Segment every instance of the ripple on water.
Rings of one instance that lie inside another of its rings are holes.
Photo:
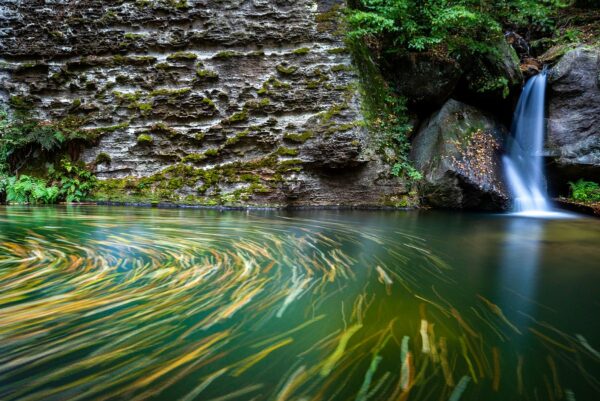
[[[68,209],[6,209],[0,216],[0,400],[32,400],[261,399],[285,400],[366,399],[422,400],[437,399],[568,399],[572,391],[560,372],[571,368],[590,391],[598,392],[597,378],[588,370],[598,368],[598,352],[582,337],[529,317],[525,326],[512,322],[500,307],[483,295],[459,290],[450,265],[430,248],[427,240],[400,228],[391,233],[379,227],[332,219],[313,219],[272,214],[216,213],[193,214],[135,210],[101,214],[92,207],[75,211]],[[532,339],[527,355],[506,345],[526,337]]]

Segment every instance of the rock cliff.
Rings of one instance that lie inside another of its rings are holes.
[[[565,168],[596,169],[600,172],[600,48],[586,47],[581,47],[567,52],[554,67],[550,70],[549,81],[548,139],[547,144],[548,152],[555,160],[558,165]]]
[[[81,158],[93,166],[102,183],[97,197],[107,200],[149,200],[207,204],[238,203],[281,205],[325,204],[380,205],[407,194],[403,182],[389,177],[389,166],[385,166],[377,155],[361,117],[357,75],[343,41],[339,15],[341,0],[123,0],[110,2],[95,0],[70,1],[58,0],[44,2],[5,0],[0,6],[0,104],[29,113],[42,120],[64,121],[94,135],[95,144],[84,149]]]

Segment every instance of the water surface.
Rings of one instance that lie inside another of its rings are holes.
[[[600,335],[598,287],[600,280],[600,221],[591,219],[535,219],[510,216],[432,212],[253,211],[171,210],[95,207],[0,208],[0,400],[512,400],[594,400],[600,398]]]

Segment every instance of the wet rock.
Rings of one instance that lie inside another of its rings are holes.
[[[411,157],[415,165],[423,174],[422,193],[426,202],[431,206],[445,208],[489,210],[501,210],[507,207],[508,197],[502,178],[500,154],[503,137],[507,130],[491,116],[469,105],[451,99],[446,102],[442,108],[423,123],[414,140]]]
[[[591,170],[600,172],[600,48],[581,47],[567,52],[549,72],[548,102],[549,106],[548,114],[547,153],[554,161],[558,167],[570,172],[570,175],[586,174]]]
[[[526,79],[531,77],[537,74],[544,68],[542,64],[538,59],[528,57],[523,59],[520,65],[520,69],[523,75]]]

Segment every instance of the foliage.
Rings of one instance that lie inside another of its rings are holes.
[[[146,134],[140,134],[137,138],[137,143],[141,145],[148,145],[153,143],[153,139],[150,135]]]
[[[376,134],[379,153],[383,156],[385,161],[392,166],[390,172],[393,176],[405,178],[416,182],[422,178],[421,173],[415,169],[409,159],[410,147],[409,136],[413,128],[410,122],[406,105],[406,99],[397,95],[390,90],[372,59],[363,41],[357,38],[348,40],[348,45],[354,56],[355,61],[361,77],[361,86],[363,105],[363,111],[370,131]]]
[[[382,77],[376,63],[370,58],[374,54],[378,56],[409,52],[431,52],[442,58],[452,58],[460,64],[465,60],[466,64],[482,63],[490,57],[499,55],[498,42],[503,38],[503,27],[525,27],[539,31],[551,30],[554,26],[554,17],[558,9],[570,5],[570,0],[350,0],[347,20],[349,27],[348,46],[352,51],[361,75],[363,91],[363,100],[366,104],[365,114],[373,132],[379,133],[380,150],[386,161],[392,165],[391,174],[414,180],[422,179],[421,174],[413,168],[408,156],[410,151],[409,135],[412,129],[405,100],[391,91]],[[507,77],[491,75],[477,85],[476,90],[480,92],[501,91],[504,97],[508,96],[509,84]],[[482,66],[478,71],[486,71]]]
[[[66,158],[61,161],[58,170],[52,166],[49,169],[49,175],[52,180],[57,183],[59,187],[59,191],[58,195],[59,199],[69,202],[79,202],[85,199],[93,190],[96,187],[97,179],[93,173],[84,167],[84,165],[71,162],[69,159]]]
[[[16,173],[36,156],[37,151],[47,154],[55,154],[66,149],[66,146],[74,141],[90,141],[97,135],[93,132],[79,129],[83,121],[76,117],[69,117],[57,122],[41,121],[29,117],[26,113],[20,112],[13,117],[9,116],[6,110],[0,108],[0,174],[8,175]]]
[[[421,173],[415,169],[410,161],[409,156],[411,145],[408,137],[413,128],[409,121],[405,102],[404,98],[388,94],[386,101],[389,107],[387,114],[381,115],[372,123],[385,134],[381,145],[385,148],[390,148],[394,150],[394,156],[387,156],[392,164],[391,174],[395,176],[402,176],[416,182],[422,178]]]
[[[383,41],[386,49],[394,52],[410,50],[421,51],[443,48],[453,55],[481,54],[495,51],[493,44],[502,34],[502,27],[506,25],[533,25],[544,31],[553,27],[552,15],[555,10],[568,5],[567,0],[501,0],[493,1],[467,0],[356,0],[354,9],[350,13],[348,19],[351,29],[349,36],[353,38],[369,38]]]
[[[98,154],[95,160],[96,165],[103,164],[107,165],[111,164],[112,159],[110,155],[104,152],[102,152]]]
[[[59,188],[53,185],[49,185],[42,179],[25,175],[21,175],[18,179],[16,176],[0,178],[0,192],[5,192],[7,201],[11,203],[42,203],[47,204],[56,202],[59,195]]]
[[[600,186],[597,182],[587,181],[580,179],[576,182],[569,182],[571,190],[571,198],[577,201],[586,202],[600,202]]]
[[[66,139],[64,135],[53,126],[49,125],[41,124],[32,120],[27,120],[17,121],[10,119],[6,111],[0,109],[0,173],[6,174],[11,170],[10,161],[11,156],[22,150],[27,150],[28,155],[32,153],[33,149],[38,148],[45,151],[52,151],[62,146]]]
[[[85,199],[97,185],[97,178],[81,164],[72,163],[68,158],[62,160],[56,169],[52,164],[48,169],[48,178],[31,177],[27,175],[11,176],[0,173],[0,195],[2,199],[10,203],[50,204],[58,201],[79,202]]]

